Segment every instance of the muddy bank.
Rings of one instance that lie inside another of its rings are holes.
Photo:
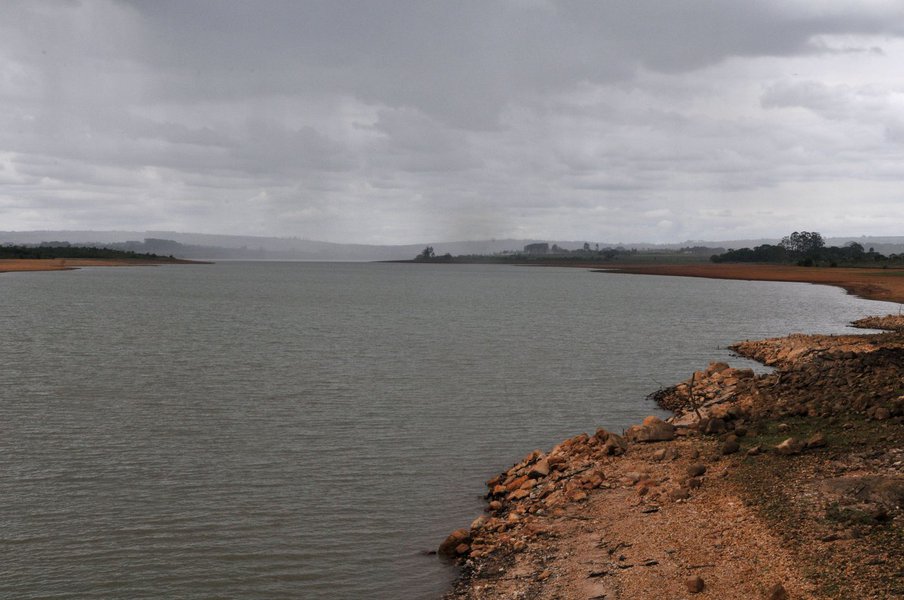
[[[622,433],[599,431],[574,437],[545,452],[537,451],[487,482],[487,510],[468,527],[451,534],[439,551],[461,565],[461,578],[446,598],[678,598],[695,596],[717,598],[887,598],[904,596],[904,317],[893,316],[860,324],[894,329],[885,333],[843,336],[794,336],[736,344],[735,352],[774,366],[774,372],[762,376],[717,362],[656,395],[656,400],[676,414],[666,422],[652,417]]]
[[[868,299],[904,303],[904,269],[864,268],[829,268],[803,267],[775,264],[731,263],[694,263],[692,264],[647,264],[606,266],[602,272],[617,272],[634,274],[665,275],[723,279],[812,283],[817,284],[838,286],[855,295]]]
[[[112,267],[135,266],[154,266],[168,264],[210,264],[205,262],[183,259],[165,259],[157,260],[135,259],[0,259],[0,272],[21,272],[70,270],[85,267]]]

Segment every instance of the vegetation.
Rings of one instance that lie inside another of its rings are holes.
[[[754,248],[730,249],[726,252],[711,257],[712,262],[718,263],[733,262],[749,262],[795,264],[802,266],[883,266],[904,264],[904,255],[894,255],[886,256],[876,252],[871,248],[867,252],[860,243],[852,242],[842,247],[834,246],[826,247],[822,235],[817,232],[794,232],[775,245],[765,244]]]
[[[16,245],[0,245],[0,258],[7,259],[114,259],[153,260],[157,261],[168,260],[175,260],[173,256],[167,257],[148,253],[142,254],[131,251],[125,251],[106,248],[75,246],[65,243],[57,243],[51,242],[36,246]]]
[[[555,245],[541,242],[526,245],[522,251],[508,251],[491,255],[463,255],[453,256],[448,253],[438,256],[432,246],[427,246],[414,258],[414,262],[448,263],[529,264],[545,265],[566,264],[587,264],[620,262],[643,263],[670,263],[683,264],[707,261],[714,251],[721,251],[725,249],[699,246],[682,248],[678,250],[639,250],[635,248],[615,247],[601,247],[597,244],[584,243],[581,247],[571,250]]]

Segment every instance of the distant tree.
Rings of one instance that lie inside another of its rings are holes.
[[[823,237],[817,232],[809,232],[805,231],[799,232],[794,231],[790,236],[783,237],[780,245],[789,252],[802,255],[813,254],[817,252],[825,246]]]
[[[423,259],[429,259],[435,256],[434,248],[431,246],[426,246],[421,252],[418,258]]]

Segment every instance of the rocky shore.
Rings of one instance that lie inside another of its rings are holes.
[[[487,482],[487,510],[468,527],[454,532],[440,545],[438,553],[461,564],[461,576],[447,599],[533,598],[542,599],[691,598],[904,598],[904,316],[863,319],[855,325],[885,332],[838,336],[799,335],[735,344],[733,351],[774,368],[764,375],[716,362],[675,386],[655,393],[655,401],[675,414],[665,422],[653,416],[621,433],[604,431],[578,435],[545,452],[537,450]]]

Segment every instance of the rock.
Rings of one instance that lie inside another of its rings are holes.
[[[882,406],[879,406],[874,408],[871,415],[874,420],[885,420],[890,419],[891,415],[890,411],[886,408]]]
[[[709,435],[717,435],[726,432],[728,428],[724,420],[719,418],[707,418],[700,420],[699,429],[702,433]]]
[[[690,489],[699,489],[702,485],[702,480],[698,477],[694,477],[687,480],[687,487]]]
[[[707,368],[704,375],[711,375],[716,373],[720,373],[731,368],[727,363],[721,362],[712,362]]]
[[[677,488],[669,492],[669,496],[673,501],[684,500],[690,498],[690,493],[688,489],[684,488]]]
[[[507,498],[510,501],[518,501],[523,499],[529,497],[530,493],[529,490],[523,489],[519,489],[512,492]]]
[[[573,490],[572,492],[568,493],[567,498],[572,502],[579,502],[584,500],[588,497],[585,491],[579,490]]]
[[[706,465],[698,463],[688,466],[687,470],[687,474],[691,477],[698,477],[706,473]]]
[[[789,596],[787,592],[784,587],[780,584],[774,584],[768,591],[766,596],[767,600],[788,600]]]
[[[623,454],[627,449],[627,441],[622,437],[613,433],[609,433],[603,445],[602,449],[605,454],[618,456]]]
[[[728,455],[736,453],[740,450],[740,445],[736,439],[729,439],[722,445],[721,450],[721,455]]]
[[[469,530],[465,529],[460,529],[451,533],[440,545],[437,552],[439,555],[448,558],[454,558],[459,555],[467,553],[471,539]],[[464,552],[458,552],[461,546],[465,547]]]
[[[799,454],[802,452],[804,444],[800,441],[793,437],[792,437],[785,440],[775,447],[776,452],[783,455],[792,455]]]
[[[787,431],[791,428],[788,424],[784,423],[779,423],[777,427],[777,431],[782,432]]]
[[[674,439],[675,435],[675,429],[673,425],[669,424],[654,416],[648,416],[644,421],[642,425],[630,427],[625,433],[625,437],[632,442],[641,442],[646,443],[660,441],[668,441]]]
[[[824,447],[827,445],[827,441],[824,435],[820,432],[816,432],[807,439],[805,445],[807,449]]]
[[[702,578],[698,576],[688,578],[685,582],[686,588],[689,593],[699,593],[703,591],[704,587],[704,582]]]
[[[754,456],[758,455],[762,453],[762,448],[760,445],[756,445],[751,447],[746,451],[746,455],[749,456]]]
[[[533,479],[537,479],[549,476],[550,466],[547,460],[541,459],[534,464],[531,468],[528,473],[528,477]]]

